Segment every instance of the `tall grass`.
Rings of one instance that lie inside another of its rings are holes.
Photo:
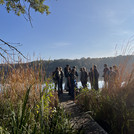
[[[61,133],[70,134],[78,132],[74,130],[73,129],[69,121],[69,117],[65,114],[64,109],[60,108],[58,104],[58,98],[57,94],[53,89],[51,85],[51,79],[49,78],[45,80],[44,79],[44,74],[42,70],[42,65],[36,66],[31,68],[28,65],[24,67],[21,63],[17,68],[14,68],[12,64],[8,69],[8,73],[3,70],[1,73],[1,81],[0,102],[0,133],[3,134],[59,134]]]
[[[129,71],[124,71],[126,70],[126,66],[123,65],[125,64],[122,64],[123,66],[120,65],[119,72],[120,72],[120,76],[117,84],[119,85],[113,87],[109,89],[106,89],[104,88],[100,91],[93,90],[83,89],[77,98],[77,102],[81,107],[84,111],[91,111],[93,118],[110,134],[133,134],[134,130],[133,126],[134,124],[134,72],[133,68],[130,74]],[[122,82],[124,82],[123,86],[122,83]]]
[[[109,89],[102,88],[102,89],[98,91],[94,90],[83,89],[77,97],[77,104],[85,111],[91,111],[93,118],[110,134],[133,134],[134,132],[134,84],[134,67],[132,62],[131,66],[128,64],[131,59],[128,58],[122,62],[119,66],[119,77],[118,81],[115,81],[115,85],[112,87],[107,88]],[[131,46],[130,41],[128,41],[127,46],[123,51],[123,54],[129,54],[126,52],[130,52],[132,47]]]

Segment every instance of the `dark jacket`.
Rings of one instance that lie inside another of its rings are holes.
[[[62,72],[61,70],[60,79],[62,79],[63,81],[64,74],[63,70]]]
[[[53,80],[56,81],[58,81],[60,78],[59,73],[60,72],[56,70],[56,71],[53,72],[52,77],[53,75]]]
[[[88,73],[86,71],[82,71],[81,76],[81,81],[85,82],[86,81],[87,83],[88,79]]]
[[[93,81],[93,72],[91,70],[89,73],[89,79],[92,84]]]
[[[64,73],[65,77],[68,77],[69,76],[69,72],[66,66],[64,69]]]
[[[94,79],[97,80],[98,80],[99,76],[98,70],[96,69],[94,69]]]

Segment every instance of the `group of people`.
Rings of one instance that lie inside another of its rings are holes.
[[[80,80],[82,84],[83,88],[87,88],[88,77],[89,77],[90,85],[91,83],[91,88],[97,90],[99,89],[98,83],[99,77],[99,73],[97,69],[97,66],[95,65],[93,65],[92,69],[91,67],[89,72],[88,73],[85,67],[81,68],[80,69]]]
[[[55,71],[52,73],[54,84],[55,82],[55,89],[56,91],[58,87],[58,95],[60,96],[63,92],[63,77],[65,77],[65,85],[64,89],[69,92],[69,96],[70,94],[73,99],[74,97],[74,91],[76,87],[77,89],[78,76],[77,69],[76,71],[76,66],[75,66],[71,69],[69,65],[66,65],[65,69],[64,67],[64,71],[63,73],[62,67],[56,67]]]
[[[99,89],[98,83],[99,77],[99,73],[97,69],[97,66],[95,65],[93,65],[92,69],[91,67],[89,72],[88,72],[85,67],[80,68],[80,73],[77,72],[76,66],[73,66],[72,68],[68,65],[67,64],[63,71],[62,67],[56,67],[55,71],[52,73],[54,84],[55,82],[55,89],[56,91],[58,87],[58,95],[60,96],[63,92],[63,79],[65,76],[65,85],[64,89],[69,92],[69,94],[73,99],[74,97],[74,92],[77,88],[78,76],[80,80],[83,88],[87,88],[88,77],[91,85],[91,88],[97,90]],[[105,88],[113,88],[116,84],[118,81],[119,76],[119,72],[117,66],[115,65],[112,67],[110,67],[108,68],[107,64],[104,64],[104,68],[103,73]]]
[[[119,84],[119,71],[116,65],[115,64],[112,68],[112,66],[108,68],[107,64],[104,64],[103,76],[104,78],[104,84],[105,88],[112,89],[119,86],[120,82]]]

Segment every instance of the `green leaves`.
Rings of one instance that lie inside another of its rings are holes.
[[[11,134],[9,132],[5,130],[0,126],[0,134]]]
[[[13,11],[16,15],[20,16],[22,14],[30,15],[30,10],[31,8],[35,10],[37,12],[39,12],[43,14],[44,13],[48,14],[46,15],[50,14],[49,8],[50,7],[44,4],[45,0],[30,0],[32,1],[26,0],[21,0],[23,1],[17,0],[11,0],[13,1],[7,0],[0,0],[0,4],[5,5],[6,9],[8,13],[11,11]]]
[[[13,107],[11,105],[11,111],[12,121],[11,126],[12,124],[12,132],[13,134],[17,134],[21,133],[22,134],[26,131],[27,131],[28,127],[27,129],[27,123],[29,119],[30,121],[30,114],[28,110],[29,110],[26,106],[28,102],[29,94],[31,88],[30,86],[27,90],[26,94],[24,98],[23,105],[20,104],[19,108],[18,106],[19,109],[17,113],[17,115],[15,112]]]
[[[57,94],[52,87],[51,83],[49,83],[49,78],[45,83],[44,88],[43,88],[40,80],[39,83],[30,84],[30,83],[25,87],[26,89],[25,91],[20,98],[15,101],[11,101],[9,97],[5,98],[4,97],[4,101],[1,101],[0,110],[0,134],[63,134],[72,134],[79,133],[75,130],[74,130],[69,120],[68,116],[62,108],[57,104],[58,102],[58,98]],[[32,93],[35,87],[37,89],[37,86],[39,86],[39,90],[37,90],[36,91],[36,95],[39,96],[33,104],[33,98],[36,97],[34,93],[33,95]],[[6,105],[5,100],[6,100],[8,105]],[[13,94],[11,95],[15,95],[17,94]],[[5,119],[2,117],[6,117]],[[4,116],[3,113],[3,111],[4,112]],[[31,87],[32,84],[32,89]],[[4,107],[4,111],[3,110]]]
[[[4,0],[0,0],[0,4],[4,4]]]

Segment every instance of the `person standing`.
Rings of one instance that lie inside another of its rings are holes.
[[[53,73],[53,78],[55,86],[55,88],[54,86],[56,92],[57,88],[58,86],[58,97],[60,94],[60,76],[59,67],[56,67],[55,71]]]
[[[107,64],[104,64],[103,76],[104,78],[104,87],[107,88],[108,88],[108,76],[109,70]]]
[[[108,77],[109,75],[108,80],[108,87],[109,91],[113,91],[112,90],[115,86],[115,80],[116,74],[112,69],[112,67],[110,67],[109,69],[109,73]]]
[[[92,68],[90,68],[89,75],[89,79],[91,86],[91,90],[93,87],[93,72]]]
[[[76,82],[78,82],[78,74],[76,66],[73,66],[73,68],[75,72],[76,78]]]
[[[80,68],[80,77],[81,85],[83,86],[82,76],[83,70],[83,68]]]
[[[83,70],[81,75],[81,79],[83,88],[87,88],[88,75],[88,74],[85,67],[83,67]]]
[[[65,86],[64,89],[67,91],[69,91],[69,65],[65,65],[67,66],[64,68],[65,82]]]
[[[98,83],[99,75],[96,65],[94,65],[93,68],[93,89],[98,90],[99,88]]]
[[[61,66],[60,68],[59,66],[60,76],[60,94],[63,94],[63,87],[62,84],[63,86],[63,81],[64,73]]]
[[[71,86],[70,90],[70,94],[73,99],[74,99],[75,95],[74,96],[75,92],[74,94],[76,87],[77,89],[77,82],[76,81],[77,77],[75,71],[75,69],[73,68],[70,74],[70,88]]]
[[[68,88],[69,94],[70,96],[71,94],[71,76],[72,70],[69,66],[68,77],[68,86],[69,90]]]

